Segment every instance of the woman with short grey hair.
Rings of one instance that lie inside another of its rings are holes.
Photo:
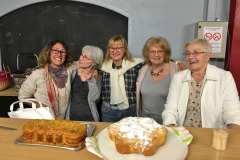
[[[88,46],[83,47],[82,52],[79,58],[79,65],[78,69],[73,72],[72,75],[72,81],[70,103],[67,114],[66,119],[74,120],[79,121],[100,121],[100,117],[98,112],[97,109],[96,101],[99,99],[101,91],[100,86],[98,74],[98,70],[101,66],[103,61],[103,52],[99,47],[87,45]]]

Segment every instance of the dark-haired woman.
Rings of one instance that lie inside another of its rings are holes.
[[[60,40],[55,40],[46,44],[39,54],[38,65],[36,70],[32,72],[32,74],[25,80],[20,89],[18,98],[20,100],[33,97],[43,104],[43,106],[47,106],[51,108],[53,112],[56,119],[64,119],[65,117],[67,107],[69,99],[69,96],[71,92],[71,74],[73,70],[76,70],[77,66],[72,64],[72,57],[69,48],[66,43]]]

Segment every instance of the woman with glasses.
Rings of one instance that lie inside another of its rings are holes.
[[[66,43],[60,40],[55,40],[46,44],[39,54],[38,65],[36,70],[32,72],[32,73],[23,83],[19,91],[19,97],[18,95],[19,100],[34,97],[45,106],[51,107],[55,117],[55,119],[64,119],[65,117],[68,102],[71,89],[71,75],[72,71],[76,69],[78,65],[72,63],[72,57],[69,48]]]
[[[235,82],[231,73],[215,66],[208,64],[211,57],[212,49],[211,44],[205,39],[194,39],[185,44],[185,51],[186,61],[188,68],[182,72],[176,73],[170,85],[169,92],[163,114],[163,125],[171,125],[193,127],[215,128],[224,127],[240,129],[240,106],[238,93]]]
[[[136,92],[137,96],[137,116],[148,117],[155,119],[158,123],[162,124],[162,112],[167,98],[168,90],[170,85],[171,79],[178,70],[178,65],[171,61],[170,62],[171,52],[171,48],[169,42],[165,38],[161,37],[150,37],[146,42],[142,50],[142,54],[144,58],[145,64],[139,72],[137,83],[137,88]]]
[[[102,89],[102,104],[101,109],[102,121],[109,122],[115,122],[125,117],[136,116],[136,80],[138,73],[139,69],[143,66],[143,60],[138,58],[133,58],[128,48],[127,42],[123,36],[119,35],[115,35],[109,40],[108,45],[107,51],[100,73],[102,80],[101,91]]]
[[[102,50],[98,47],[92,46],[86,45],[88,46],[83,47],[82,52],[79,58],[79,68],[72,73],[72,85],[70,101],[70,105],[67,112],[67,119],[78,121],[100,121],[100,117],[98,112],[96,103],[100,96],[101,91],[98,73],[98,71],[101,67],[103,59],[103,54]]]

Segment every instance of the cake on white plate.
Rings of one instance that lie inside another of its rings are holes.
[[[124,154],[129,154],[136,153],[141,154],[145,156],[150,156],[154,154],[157,150],[159,147],[164,145],[166,140],[168,131],[167,128],[157,123],[154,119],[145,117],[126,117],[119,121],[110,125],[108,128],[108,131],[109,137],[115,144],[116,149],[119,153]]]

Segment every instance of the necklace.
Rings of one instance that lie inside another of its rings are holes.
[[[151,75],[154,76],[160,76],[164,69],[164,63],[162,67],[161,67],[160,71],[159,71],[156,73],[155,74],[152,70],[151,72]]]

